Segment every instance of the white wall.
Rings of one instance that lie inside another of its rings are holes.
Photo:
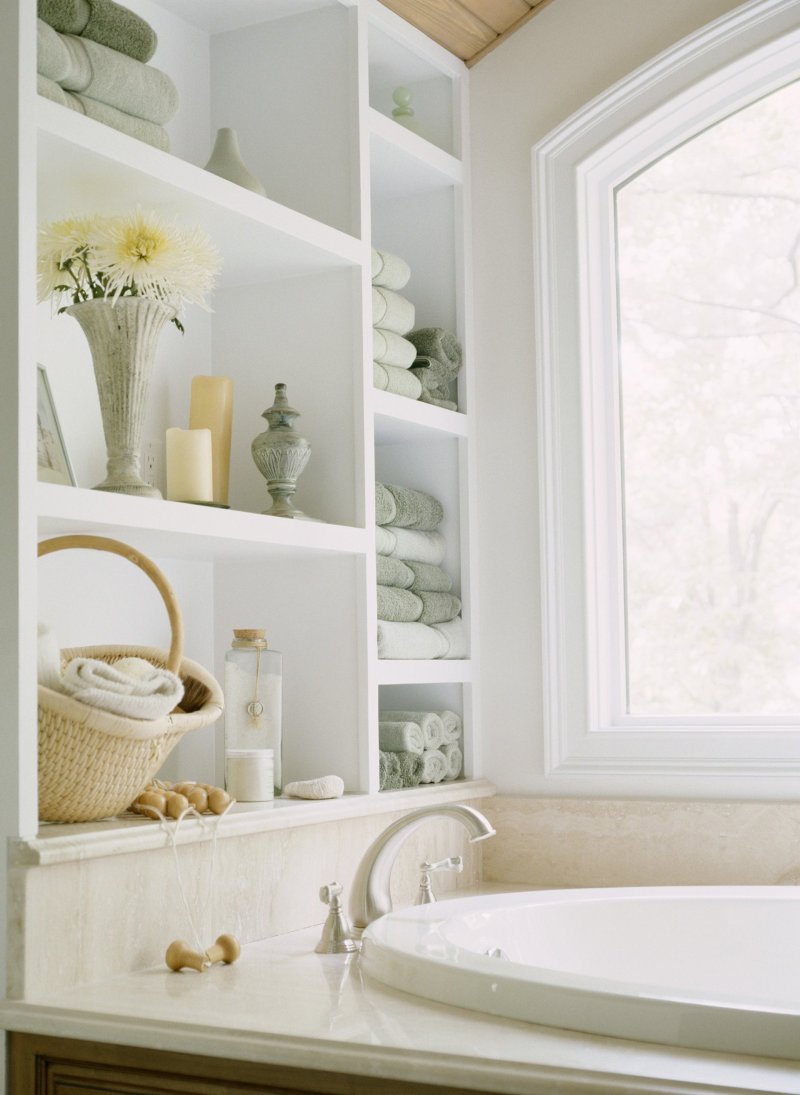
[[[532,314],[531,203],[530,148],[580,107],[681,38],[740,5],[733,0],[556,0],[471,70],[471,107],[476,371],[480,414],[478,420],[478,495],[480,535],[482,706],[487,776],[505,793],[571,793],[562,783],[557,789],[542,783],[542,712],[535,387]]]

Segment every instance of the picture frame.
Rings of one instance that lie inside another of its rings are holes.
[[[76,481],[59,423],[46,370],[43,365],[37,364],[37,460],[39,481],[75,486]]]

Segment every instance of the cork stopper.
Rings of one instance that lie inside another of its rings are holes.
[[[267,642],[264,629],[233,629],[234,639],[232,643],[232,648],[246,648],[263,649],[267,647]]]

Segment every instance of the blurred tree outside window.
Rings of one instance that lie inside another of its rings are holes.
[[[621,418],[627,710],[631,716],[787,714],[800,713],[800,83],[792,83],[744,108],[665,155],[616,191]]]

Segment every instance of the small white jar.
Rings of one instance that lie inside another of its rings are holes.
[[[226,752],[225,765],[225,786],[229,794],[239,802],[262,802],[274,799],[274,751],[270,749],[254,749],[252,750],[230,750]]]

